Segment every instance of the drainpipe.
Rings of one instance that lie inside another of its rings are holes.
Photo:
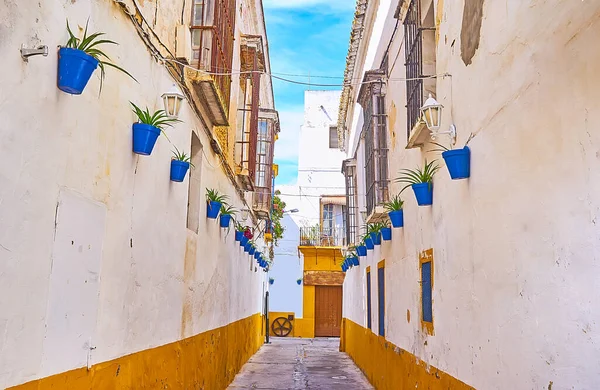
[[[269,334],[269,291],[266,291],[265,296],[265,308],[266,328],[266,339],[265,343],[270,345]]]

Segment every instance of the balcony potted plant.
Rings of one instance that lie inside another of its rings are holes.
[[[58,70],[57,85],[60,90],[67,93],[77,95],[82,93],[94,71],[99,67],[101,72],[100,83],[100,92],[105,76],[105,67],[112,67],[124,73],[136,81],[134,77],[124,69],[110,62],[110,58],[99,48],[102,45],[110,44],[117,45],[115,41],[104,39],[99,39],[106,33],[95,33],[88,35],[88,19],[82,39],[78,38],[73,34],[67,20],[67,30],[69,38],[65,46],[60,48],[58,54]]]
[[[394,228],[398,228],[403,227],[404,222],[403,215],[403,203],[404,203],[399,194],[395,195],[397,196],[392,197],[390,201],[384,204],[384,207],[387,212],[392,225]]]
[[[382,225],[380,230],[381,236],[384,241],[390,241],[392,238],[392,230],[390,226],[389,227],[390,221],[386,221],[381,223]]]
[[[212,219],[216,219],[219,213],[222,204],[226,201],[227,197],[226,195],[222,195],[216,190],[207,188],[206,198],[207,202],[207,218]]]
[[[433,144],[441,148],[434,151],[440,151],[447,167],[452,180],[456,180],[468,178],[470,177],[470,158],[471,154],[468,144],[474,136],[472,133],[463,147],[459,149],[450,149],[441,144],[433,142]]]
[[[368,251],[369,250],[373,250],[374,248],[374,244],[370,235],[370,232],[366,232],[368,233],[364,236],[363,241]]]
[[[356,251],[358,256],[367,256],[367,248],[364,242],[364,240],[361,240],[360,244],[357,246],[356,247]]]
[[[302,278],[298,278],[300,279],[296,279],[298,280],[296,281],[298,285],[301,285],[302,283]]]
[[[133,112],[138,116],[138,121],[132,125],[133,135],[133,152],[142,155],[150,155],[161,132],[164,132],[164,127],[167,126],[172,127],[174,123],[181,122],[179,119],[168,117],[164,110],[158,110],[151,114],[147,106],[145,110],[143,110],[133,103],[130,102],[133,107]]]
[[[273,278],[269,278],[269,284],[272,285],[274,284],[275,279]]]
[[[432,205],[433,197],[433,178],[435,173],[440,169],[435,160],[429,163],[425,160],[425,165],[422,169],[418,168],[414,169],[402,169],[400,175],[395,181],[406,184],[399,193],[404,191],[407,187],[412,187],[416,197],[418,205],[421,206]]]
[[[190,157],[184,152],[180,152],[175,146],[175,151],[173,151],[173,157],[171,161],[170,174],[170,180],[176,182],[183,182],[186,174],[190,166],[195,168],[190,161]]]
[[[372,241],[374,245],[380,245],[381,243],[381,235],[380,231],[383,225],[380,223],[374,223],[368,225],[367,230]]]
[[[237,213],[236,209],[230,205],[226,203],[221,204],[219,220],[220,218],[220,227],[223,228],[229,228],[232,217]]]

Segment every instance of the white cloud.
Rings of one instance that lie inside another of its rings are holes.
[[[355,9],[356,2],[352,0],[264,0],[264,6],[268,9],[294,9],[318,6],[325,7],[331,9],[342,10]]]

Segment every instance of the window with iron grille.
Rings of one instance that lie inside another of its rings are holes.
[[[378,334],[381,336],[385,336],[385,270],[383,262],[378,265],[377,279],[378,283]]]
[[[345,217],[346,237],[347,244],[355,244],[358,240],[358,224],[357,220],[358,212],[358,206],[356,178],[356,163],[354,159],[344,160],[342,167],[343,167],[343,173],[345,177],[346,197]]]
[[[235,0],[193,0],[192,4],[193,8],[191,25],[193,58],[192,64],[203,70],[213,73],[230,73],[232,69],[235,25]],[[229,107],[231,80],[231,75],[217,75],[212,76],[223,99],[227,111]]]
[[[332,125],[329,129],[329,148],[332,149],[337,149],[339,144],[338,134],[337,131],[337,127]]]
[[[381,205],[389,199],[388,189],[389,185],[387,153],[387,116],[385,112],[385,97],[382,92],[383,90],[383,85],[377,86],[376,83],[370,85],[369,90],[362,99],[363,115],[364,120],[363,131],[365,142],[365,162],[366,198],[367,214],[370,215],[374,211],[376,206]]]
[[[367,298],[366,296],[367,302],[367,327],[368,329],[372,329],[372,308],[371,287],[371,275],[370,268],[368,268],[366,274],[366,278]]]
[[[255,187],[254,196],[254,209],[261,219],[270,215],[273,187],[273,145],[279,124],[277,112],[271,109],[260,109],[258,115],[258,122],[256,136],[255,157],[254,176],[251,176]]]
[[[426,13],[426,17],[422,24],[420,0],[411,0],[404,21],[404,27],[405,33],[404,37],[406,77],[407,111],[407,134],[410,138],[410,133],[419,120],[420,116],[420,109],[423,104],[424,90],[435,93],[435,81],[434,77],[426,81],[423,78],[431,76],[435,74],[435,30],[433,18],[433,5],[430,5]],[[424,67],[424,58],[427,60]]]
[[[334,223],[334,209],[333,204],[323,204],[323,217],[322,230],[322,234],[326,236],[332,236]]]

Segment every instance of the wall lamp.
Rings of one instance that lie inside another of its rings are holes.
[[[185,97],[181,92],[177,86],[174,83],[171,88],[167,92],[163,93],[162,97],[164,106],[164,110],[167,116],[174,119],[178,118],[182,103]]]
[[[451,139],[452,144],[456,143],[457,132],[455,124],[451,124],[448,131],[439,132],[439,129],[441,125],[441,121],[443,105],[441,104],[429,94],[428,98],[420,109],[421,113],[430,132],[432,140],[441,135],[449,135]]]

